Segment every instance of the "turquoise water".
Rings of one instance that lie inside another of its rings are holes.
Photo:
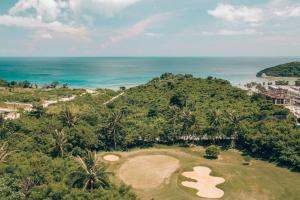
[[[103,58],[98,58],[0,58],[0,78],[8,80],[28,80],[41,85],[54,81],[58,81],[62,83],[67,83],[74,87],[97,88],[117,88],[121,86],[132,86],[145,83],[153,78],[166,72],[179,73],[185,73],[192,74],[197,77],[203,77],[212,76],[225,79],[230,81],[235,85],[242,84],[256,79],[255,74],[262,69],[286,62],[300,60],[300,58],[206,58],[202,57],[196,58],[154,58],[156,57],[122,58]]]

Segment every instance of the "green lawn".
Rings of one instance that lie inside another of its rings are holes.
[[[167,180],[158,188],[150,190],[134,190],[138,195],[142,199],[148,200],[152,199],[157,200],[196,200],[203,199],[196,196],[196,191],[181,186],[181,181],[186,180],[181,174],[182,172],[190,170],[195,166],[206,166],[212,169],[212,174],[226,179],[225,183],[218,186],[220,188],[225,192],[225,194],[222,199],[235,200],[273,200],[298,200],[300,196],[300,173],[291,172],[287,169],[281,168],[266,162],[257,160],[253,160],[251,166],[247,166],[243,165],[243,159],[240,153],[232,150],[226,151],[222,153],[219,160],[208,160],[203,158],[204,150],[203,148],[191,148],[169,147],[158,147],[160,148],[155,148],[140,150],[136,150],[129,152],[115,152],[122,157],[119,162],[111,164],[110,165],[109,169],[115,173],[114,181],[118,183],[120,181],[117,176],[119,167],[128,159],[135,156],[142,155],[148,155],[155,154],[172,156],[180,160],[181,167],[171,176],[170,180]]]

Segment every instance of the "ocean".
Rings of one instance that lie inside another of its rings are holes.
[[[235,58],[207,57],[90,57],[46,58],[26,58],[2,57],[0,60],[0,79],[11,80],[27,80],[42,85],[55,81],[68,84],[72,87],[95,88],[108,88],[115,89],[121,86],[125,86],[129,87],[145,83],[155,77],[167,72],[187,74],[192,74],[196,77],[204,77],[211,76],[228,80],[234,85],[239,86],[244,85],[245,83],[257,80],[256,73],[265,68],[288,62],[300,60],[300,58],[290,57],[239,57]]]

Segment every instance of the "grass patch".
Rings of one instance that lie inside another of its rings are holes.
[[[210,160],[203,158],[205,152],[205,148],[191,147],[193,148],[167,147],[159,146],[159,148],[139,149],[127,152],[114,152],[122,158],[116,163],[112,163],[109,167],[115,174],[111,180],[120,185],[121,182],[118,176],[118,171],[122,164],[132,158],[137,156],[154,155],[165,155],[174,157],[180,161],[180,168],[174,172],[167,183],[165,182],[156,188],[148,190],[134,190],[141,199],[170,200],[181,200],[185,199],[194,200],[202,199],[196,196],[196,190],[187,188],[181,185],[181,182],[189,179],[182,176],[182,172],[191,170],[196,166],[202,166],[209,167],[212,171],[211,175],[214,176],[222,177],[226,180],[225,183],[218,185],[218,188],[222,189],[225,193],[222,199],[237,199],[282,200],[297,200],[300,195],[300,173],[292,172],[286,169],[275,166],[274,164],[258,160],[251,160],[252,165],[248,166],[243,165],[244,159],[241,153],[233,150],[223,151],[220,155],[220,159],[216,160]]]

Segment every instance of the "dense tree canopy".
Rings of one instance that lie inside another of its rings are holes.
[[[1,135],[0,146],[4,146],[2,152],[10,154],[4,157],[5,162],[0,162],[0,199],[118,199],[122,200],[136,199],[135,195],[125,185],[116,185],[110,181],[105,165],[98,161],[93,152],[97,152],[113,150],[126,150],[133,147],[147,147],[158,143],[167,144],[212,144],[230,148],[237,148],[253,156],[281,164],[296,170],[300,170],[300,131],[294,127],[295,119],[286,109],[274,105],[259,95],[247,96],[246,92],[230,85],[228,81],[211,78],[205,79],[195,78],[190,75],[180,75],[164,74],[160,77],[152,80],[146,84],[126,90],[124,95],[107,104],[103,104],[119,93],[109,90],[100,90],[98,95],[87,94],[76,98],[71,102],[61,102],[38,114],[26,113],[19,120],[10,121],[2,120],[0,130]],[[278,115],[288,115],[284,119]]]
[[[289,63],[278,65],[277,66],[265,69],[257,73],[257,77],[259,77],[263,76],[263,74],[268,76],[279,77],[300,77],[300,62],[291,62]]]

